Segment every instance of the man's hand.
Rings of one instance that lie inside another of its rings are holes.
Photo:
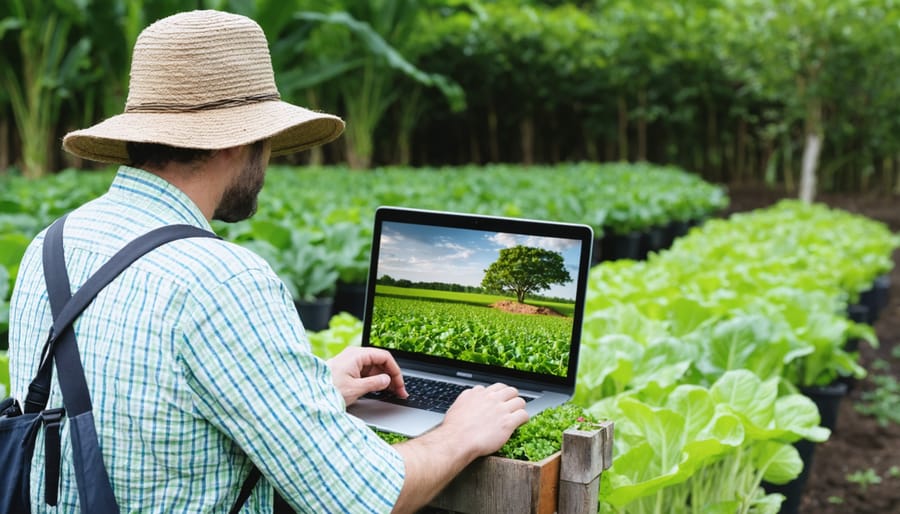
[[[475,457],[494,453],[506,442],[516,428],[527,421],[529,417],[525,409],[525,401],[519,397],[516,388],[500,383],[496,383],[487,387],[479,386],[463,391],[446,413],[442,429],[454,434],[460,434],[465,442],[461,446],[468,447]]]
[[[426,504],[466,466],[477,457],[494,453],[505,443],[516,428],[528,420],[524,400],[519,397],[515,388],[499,383],[487,387],[477,386],[462,393],[447,412],[442,425],[419,437],[394,445],[403,457],[406,469],[406,477],[398,499],[394,507],[394,513],[415,512]]]
[[[349,347],[328,361],[328,365],[331,369],[334,384],[343,396],[346,405],[350,405],[360,397],[370,392],[388,389],[401,398],[406,398],[408,394],[405,389],[400,369],[391,354],[386,350],[371,348]]]

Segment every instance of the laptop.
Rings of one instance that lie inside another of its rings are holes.
[[[586,289],[593,238],[592,229],[588,225],[381,206],[376,210],[363,323],[362,346],[390,350],[401,368],[410,397],[402,400],[385,391],[368,394],[349,406],[348,411],[375,429],[416,437],[441,424],[447,407],[464,388],[501,382],[517,387],[530,416],[568,401],[574,393]]]

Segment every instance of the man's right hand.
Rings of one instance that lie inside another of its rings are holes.
[[[462,446],[470,446],[474,454],[472,458],[493,453],[500,449],[516,428],[526,422],[529,416],[525,410],[525,401],[519,397],[517,389],[497,382],[489,387],[476,386],[463,392],[457,399],[447,412],[443,424],[443,428],[458,433]]]
[[[498,383],[487,387],[477,386],[463,392],[446,413],[444,421],[440,426],[428,433],[394,446],[403,457],[406,470],[406,475],[402,489],[393,512],[414,512],[424,506],[460,472],[477,457],[494,453],[506,442],[514,430],[528,420],[524,400],[519,397],[516,388]]]

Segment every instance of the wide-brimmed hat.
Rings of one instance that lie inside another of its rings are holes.
[[[339,117],[314,111],[281,101],[275,82],[266,38],[258,24],[246,17],[217,11],[202,10],[177,14],[160,20],[147,27],[139,36],[134,47],[128,95],[124,112],[88,128],[71,132],[64,137],[63,148],[80,157],[100,162],[127,163],[126,142],[158,143],[178,147],[215,150],[246,144],[271,137],[272,156],[289,154],[332,141],[342,133],[345,124]]]

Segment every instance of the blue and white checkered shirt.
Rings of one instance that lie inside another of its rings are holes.
[[[92,401],[102,453],[122,512],[184,513],[228,512],[253,462],[265,475],[242,512],[272,512],[272,485],[300,512],[387,512],[393,507],[405,477],[402,457],[346,411],[325,362],[313,355],[290,295],[266,262],[246,249],[221,240],[194,238],[172,242],[145,255],[102,291],[74,325]],[[73,211],[65,226],[65,255],[73,291],[129,241],[162,225],[184,223],[211,229],[202,213],[183,192],[151,173],[122,166],[107,194]],[[10,366],[13,395],[22,400],[38,365],[39,355],[51,321],[41,259],[43,232],[34,240],[23,258],[11,303]],[[60,502],[56,510],[43,502],[43,443],[37,441],[31,485],[34,512],[76,512],[77,499],[68,430],[64,428]],[[55,380],[50,407],[63,405]]]

